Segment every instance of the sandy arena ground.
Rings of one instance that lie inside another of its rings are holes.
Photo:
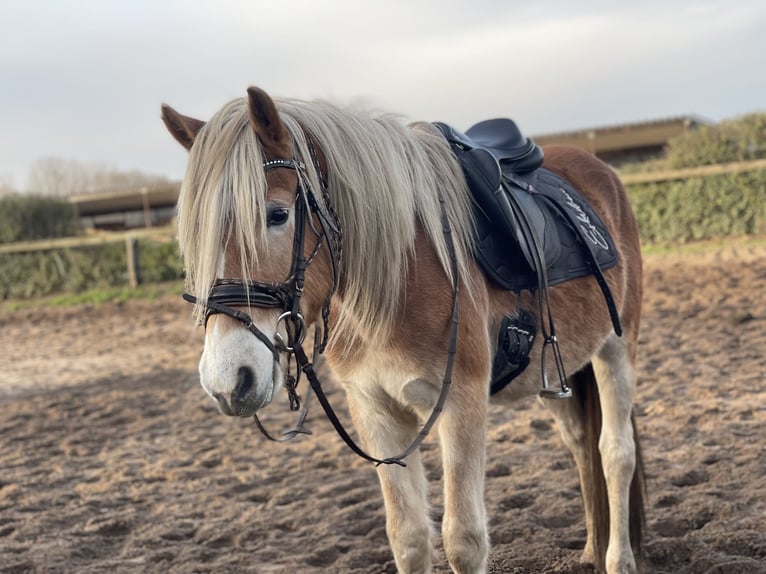
[[[191,325],[188,306],[176,298],[70,308],[0,312],[0,572],[150,572],[367,573],[396,572],[384,532],[384,511],[374,469],[346,450],[316,405],[309,420],[314,434],[286,446],[267,443],[249,421],[222,417],[197,383],[196,362],[201,350],[201,333]],[[766,244],[759,242],[713,247],[682,255],[652,255],[645,262],[645,308],[641,341],[637,411],[648,481],[646,572],[725,574],[766,572]],[[549,415],[533,400],[511,409],[492,408],[489,437],[486,497],[492,543],[490,573],[587,573],[576,563],[586,537],[574,465]],[[433,514],[437,525],[441,518],[440,471],[436,442],[430,438],[423,449],[432,483]],[[271,428],[284,428],[292,420],[285,408],[269,408],[265,417]],[[441,547],[437,547],[435,572],[448,572]],[[343,395],[334,389],[329,397],[340,406]]]

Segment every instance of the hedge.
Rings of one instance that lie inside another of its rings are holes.
[[[753,113],[736,118],[725,120],[713,125],[704,125],[675,137],[670,140],[665,161],[667,166],[671,169],[753,160],[766,158],[766,113]]]
[[[25,253],[0,254],[0,299],[37,297],[60,292],[80,292],[88,289],[128,285],[126,251],[124,243],[116,243],[96,246]],[[149,283],[183,278],[183,270],[176,243],[162,243],[147,241],[139,241],[139,264],[142,281]]]
[[[682,180],[630,185],[627,190],[637,217],[642,243],[673,242],[684,242],[732,236],[755,235],[766,235],[766,169],[742,173],[690,178]]]
[[[76,235],[81,231],[76,207],[66,199],[31,195],[14,194],[0,198],[0,243],[5,243],[61,237],[67,237]]]

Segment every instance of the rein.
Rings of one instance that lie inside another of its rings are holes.
[[[298,364],[306,375],[312,388],[328,418],[338,434],[351,450],[364,459],[378,466],[382,464],[396,464],[406,468],[404,459],[418,448],[429,433],[442,411],[448,395],[452,380],[452,376],[457,348],[457,335],[459,320],[459,284],[455,250],[452,236],[444,205],[443,197],[439,196],[443,232],[446,238],[453,272],[453,302],[447,363],[440,392],[435,405],[428,419],[410,445],[398,455],[382,459],[376,458],[370,455],[359,446],[346,431],[324,393],[312,363],[308,359],[300,343],[296,342],[294,346],[294,351]]]
[[[282,353],[288,354],[288,366],[285,384],[290,401],[290,410],[297,411],[301,406],[296,390],[301,374],[305,374],[313,391],[336,432],[353,452],[378,466],[382,464],[406,466],[404,459],[418,448],[431,430],[442,411],[451,385],[456,354],[459,312],[459,281],[455,247],[443,197],[439,194],[442,227],[450,259],[453,281],[453,300],[447,361],[440,393],[430,415],[416,437],[406,449],[396,456],[380,459],[365,452],[346,431],[327,398],[314,368],[314,362],[325,349],[329,335],[329,309],[331,299],[338,287],[342,242],[342,233],[337,215],[330,205],[326,185],[322,185],[324,208],[320,206],[304,172],[305,165],[296,159],[288,160],[277,159],[264,162],[263,169],[286,168],[296,170],[297,176],[295,230],[291,269],[287,279],[281,283],[267,283],[234,279],[220,279],[215,282],[205,302],[204,325],[212,314],[224,314],[238,321],[267,347],[274,359],[274,374]],[[323,331],[320,341],[318,325],[315,331],[313,356],[311,361],[302,346],[307,331],[306,322],[300,311],[300,300],[304,287],[305,270],[315,259],[324,241],[328,245],[333,274],[332,287],[322,307]],[[229,305],[284,309],[276,324],[285,321],[287,341],[277,331],[274,344],[254,323],[250,315]],[[274,438],[264,427],[255,413],[254,418],[257,427],[267,439],[277,442],[289,441],[299,434],[312,434],[303,426],[308,412],[309,396],[308,392],[296,424],[282,433],[282,438]],[[317,238],[316,244],[308,259],[304,254],[305,230],[307,223]],[[290,363],[293,355],[298,366],[297,378],[290,375]],[[316,229],[311,217],[306,217],[307,208],[318,218],[320,229]],[[198,298],[186,292],[182,297],[188,302],[197,303]],[[222,396],[216,398],[220,404],[225,404]]]

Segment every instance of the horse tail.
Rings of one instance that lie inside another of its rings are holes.
[[[581,486],[590,490],[594,525],[593,547],[597,570],[604,571],[606,554],[609,537],[609,506],[607,492],[599,446],[602,423],[602,414],[593,366],[589,364],[572,377],[574,391],[582,410],[585,433],[584,442],[592,482]],[[644,507],[645,491],[644,472],[642,452],[634,416],[631,413],[631,419],[635,448],[635,468],[629,492],[629,530],[632,549],[637,562],[643,558],[643,538],[645,527],[645,511]]]

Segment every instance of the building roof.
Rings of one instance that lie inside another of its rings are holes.
[[[163,184],[79,194],[70,197],[70,202],[75,205],[80,216],[88,216],[127,211],[138,211],[158,207],[170,207],[176,204],[180,188],[180,182],[171,182]]]
[[[663,147],[673,137],[698,126],[713,123],[706,119],[695,115],[686,115],[677,117],[607,126],[590,128],[532,136],[533,140],[540,145],[560,144],[577,146],[588,150],[596,154],[639,148],[654,147]]]

